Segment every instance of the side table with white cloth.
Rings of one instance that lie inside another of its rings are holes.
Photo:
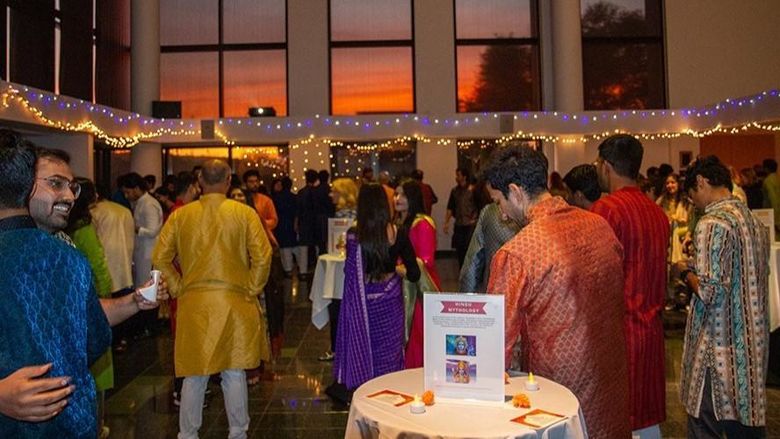
[[[421,395],[424,391],[423,368],[400,371],[378,377],[365,383],[354,392],[345,435],[346,439],[388,438],[393,439],[402,437],[463,438],[520,438],[524,439],[549,438],[579,439],[587,437],[585,422],[577,398],[566,387],[541,377],[536,377],[541,390],[529,391],[524,389],[525,377],[510,378],[509,384],[505,385],[505,394],[511,396],[520,392],[525,393],[531,401],[531,409],[515,408],[510,403],[463,402],[455,400],[437,401],[422,414],[411,414],[408,404],[398,407],[366,397],[377,392],[388,390],[414,395]],[[536,408],[562,415],[564,419],[543,429],[536,430],[510,420],[523,415]]]
[[[324,254],[319,256],[312,282],[309,298],[312,302],[312,309],[311,320],[317,329],[322,329],[329,321],[328,306],[333,299],[341,299],[343,294],[345,257],[337,254]]]

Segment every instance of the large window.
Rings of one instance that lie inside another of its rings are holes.
[[[414,111],[414,63],[412,16],[412,0],[330,0],[331,95],[331,114],[346,115],[376,113],[402,113]]]
[[[331,144],[330,154],[331,158],[331,173],[333,178],[344,177],[361,178],[363,168],[371,168],[376,179],[380,172],[388,172],[392,180],[397,182],[405,177],[409,177],[416,168],[416,141],[386,141]]]
[[[537,0],[455,0],[455,10],[458,112],[538,110],[541,106],[540,60],[539,47]]]
[[[581,0],[582,17],[584,105],[586,110],[600,110],[662,108],[666,106],[665,92],[662,0]]]
[[[261,176],[261,184],[269,185],[274,178],[279,178],[289,173],[289,154],[287,145],[257,145],[253,146],[165,146],[163,152],[164,174],[169,175],[192,171],[195,166],[199,166],[209,159],[218,159],[226,161],[231,167],[234,173],[241,177],[248,169],[257,169]]]
[[[216,117],[247,117],[249,107],[274,107],[278,116],[287,115],[287,69],[286,0],[160,0],[161,42],[161,100],[182,101],[182,118]]]

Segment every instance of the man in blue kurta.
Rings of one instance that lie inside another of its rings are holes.
[[[9,416],[0,415],[0,437],[27,438],[51,437],[96,438],[95,388],[88,366],[110,346],[110,330],[108,321],[93,290],[92,275],[88,262],[77,251],[37,228],[27,209],[27,202],[35,177],[35,156],[33,146],[17,137],[3,133],[0,144],[0,297],[3,305],[0,312],[0,376],[5,380],[19,369],[32,364],[50,364],[49,377],[60,377],[68,395],[67,400],[52,401],[49,408],[54,416],[42,422],[23,422]]]

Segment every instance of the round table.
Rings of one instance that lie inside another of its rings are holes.
[[[317,329],[321,329],[329,322],[328,305],[334,299],[341,299],[343,294],[345,257],[340,255],[328,254],[324,254],[319,256],[317,264],[313,278],[309,297],[312,302],[312,309],[311,320]]]
[[[471,403],[451,400],[437,401],[434,405],[426,407],[426,414],[410,414],[409,404],[398,407],[367,398],[371,394],[384,390],[391,390],[412,395],[421,395],[424,391],[423,368],[400,371],[379,377],[365,383],[354,392],[349,415],[345,438],[421,438],[425,437],[440,438],[529,438],[586,438],[585,425],[578,401],[567,388],[541,377],[537,377],[540,387],[539,391],[531,392],[524,389],[524,377],[511,378],[504,394],[511,395],[522,392],[530,397],[531,409],[514,408],[510,403]],[[535,430],[510,420],[537,408],[564,416],[563,420],[544,429]]]

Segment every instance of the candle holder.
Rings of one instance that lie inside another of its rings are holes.
[[[527,391],[538,391],[539,389],[539,385],[534,376],[533,373],[529,373],[529,374],[524,384]]]
[[[421,414],[425,413],[426,410],[425,405],[419,397],[415,396],[415,400],[411,402],[410,407],[410,412],[413,414]]]

